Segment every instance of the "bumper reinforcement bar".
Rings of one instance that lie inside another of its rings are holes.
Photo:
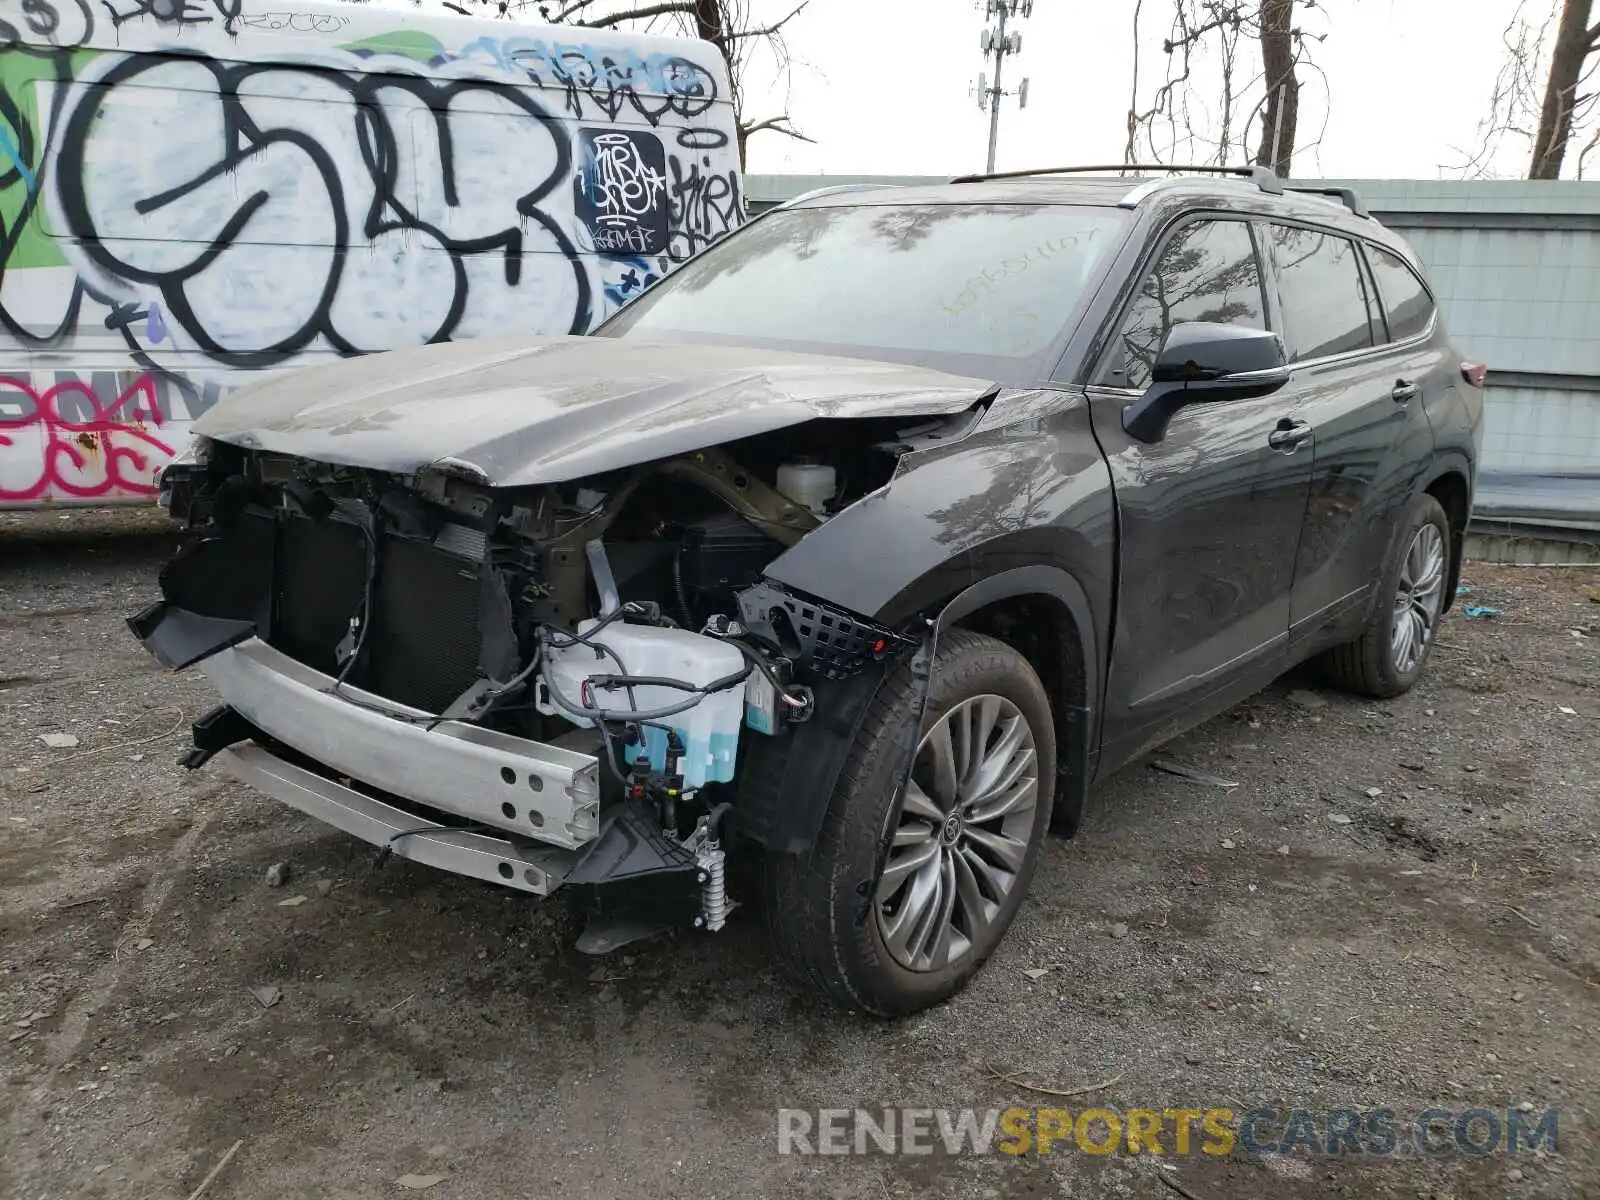
[[[254,639],[207,657],[200,665],[228,705],[265,734],[328,768],[331,775],[355,780],[386,793],[525,838],[573,850],[592,842],[599,831],[599,760],[594,756],[435,716],[345,685],[335,695],[333,679]]]
[[[545,847],[525,849],[504,838],[436,824],[288,762],[259,746],[245,745],[226,749],[218,755],[219,762],[241,781],[318,820],[373,845],[390,850],[395,855],[442,870],[546,896],[560,886],[580,853]]]

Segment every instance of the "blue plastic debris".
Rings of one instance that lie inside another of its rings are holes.
[[[1500,610],[1493,607],[1479,605],[1468,606],[1463,610],[1466,618],[1471,619],[1493,617],[1499,614]]]
[[[1473,590],[1472,586],[1465,583],[1458,584],[1455,595],[1460,596],[1464,596],[1472,594]]]

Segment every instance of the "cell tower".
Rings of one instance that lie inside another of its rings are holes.
[[[995,27],[986,26],[982,33],[981,46],[986,57],[993,56],[993,86],[989,85],[986,73],[980,73],[977,86],[978,107],[990,113],[990,123],[986,171],[992,173],[995,168],[1002,97],[1014,94],[1019,98],[1019,107],[1026,107],[1029,83],[1025,77],[1013,93],[1002,89],[1003,64],[1006,56],[1020,52],[1022,40],[1019,32],[1007,31],[1007,23],[1031,16],[1034,0],[983,0],[986,18],[998,18]]]

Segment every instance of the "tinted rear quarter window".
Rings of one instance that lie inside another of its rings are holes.
[[[1390,339],[1394,341],[1403,341],[1422,334],[1433,320],[1434,304],[1421,280],[1401,258],[1374,246],[1368,246],[1369,260],[1387,319]]]
[[[1245,221],[1204,219],[1185,226],[1172,236],[1145,278],[1125,318],[1103,384],[1142,390],[1150,384],[1153,364],[1173,325],[1188,322],[1209,322],[1267,329],[1258,262],[1249,226]]]
[[[1292,361],[1304,361],[1370,347],[1374,341],[1365,285],[1355,244],[1343,236],[1312,228],[1272,224],[1269,228],[1276,263],[1286,336]]]

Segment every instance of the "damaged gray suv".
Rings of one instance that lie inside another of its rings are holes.
[[[395,856],[535,895],[571,894],[589,914],[581,946],[604,949],[648,927],[723,928],[735,906],[730,861],[749,855],[779,956],[835,1002],[873,1014],[908,1014],[954,994],[993,951],[1021,905],[1048,829],[1073,833],[1094,780],[1315,656],[1336,683],[1374,697],[1402,694],[1419,676],[1455,587],[1481,440],[1484,369],[1453,351],[1416,257],[1347,193],[1309,194],[1261,170],[1120,177],[1061,171],[967,179],[934,188],[830,191],[766,213],[669,276],[588,336],[435,344],[286,374],[241,391],[201,419],[192,453],[162,475],[163,502],[191,531],[132,630],[163,663],[206,673],[223,703],[195,724],[189,768],[213,758],[262,792]]]

